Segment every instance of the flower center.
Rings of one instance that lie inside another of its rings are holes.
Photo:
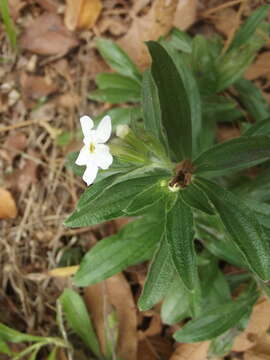
[[[94,153],[95,149],[95,145],[92,143],[90,143],[89,148],[90,153]]]

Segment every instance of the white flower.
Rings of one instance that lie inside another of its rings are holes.
[[[83,175],[83,179],[87,184],[88,186],[93,183],[97,175],[99,167],[104,170],[109,168],[113,161],[113,158],[111,154],[108,146],[104,144],[110,138],[112,129],[111,124],[111,120],[110,116],[105,116],[100,122],[96,130],[92,130],[94,124],[91,118],[87,116],[82,116],[80,119],[82,130],[84,137],[84,145],[80,152],[78,157],[75,162],[79,166],[86,165],[86,169]]]

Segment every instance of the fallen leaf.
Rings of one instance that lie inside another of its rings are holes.
[[[259,55],[257,59],[248,69],[245,75],[247,79],[252,80],[256,79],[261,76],[269,75],[270,73],[270,50]]]
[[[182,30],[186,30],[187,29],[196,21],[197,17],[197,11],[198,1],[196,0],[180,0],[177,7],[174,17],[173,25],[178,28]]]
[[[174,353],[171,357],[170,360],[208,360],[207,353],[208,353],[208,349],[210,342],[208,341],[206,342],[190,343],[178,345]]]
[[[17,210],[15,202],[10,192],[9,191],[2,188],[0,188],[0,219],[8,219],[15,218],[17,214]]]
[[[209,18],[214,25],[217,30],[228,38],[232,30],[233,29],[237,27],[238,23],[237,15],[237,11],[232,8],[226,8],[216,14],[212,16],[209,16]]]
[[[270,302],[265,298],[261,298],[253,308],[250,320],[247,327],[240,335],[236,337],[233,347],[233,351],[242,352],[254,347],[259,340],[270,327]]]
[[[150,40],[156,40],[162,36],[165,36],[171,29],[173,25],[174,17],[178,4],[178,0],[155,0],[148,13],[141,17],[135,17],[128,33],[118,41],[119,45],[127,52],[132,59],[141,69],[145,69],[150,64],[150,57],[146,46],[143,42]]]
[[[53,13],[45,13],[37,18],[28,26],[20,39],[20,45],[22,48],[41,55],[55,55],[62,56],[68,52],[72,48],[78,45],[78,41],[66,28],[63,24],[60,17]]]
[[[85,299],[86,303],[91,315],[96,328],[102,351],[105,355],[105,326],[108,313],[106,313],[106,308],[109,312],[114,307],[117,313],[117,318],[119,322],[119,334],[117,344],[117,355],[121,358],[127,360],[137,360],[137,344],[138,340],[137,333],[137,325],[136,308],[130,288],[125,278],[121,272],[104,281],[84,289]]]
[[[55,277],[66,277],[71,276],[75,274],[79,268],[79,266],[75,265],[74,266],[70,266],[57,268],[50,270],[47,273],[48,276]]]
[[[89,29],[94,26],[101,12],[102,8],[102,4],[100,0],[67,0],[67,3],[65,15],[65,24],[68,29],[72,31],[75,30]]]
[[[20,82],[22,89],[23,96],[34,100],[38,100],[39,98],[47,96],[51,94],[57,90],[57,84],[53,83],[51,79],[45,77],[39,76],[29,75],[25,73],[22,73],[20,77]]]
[[[20,154],[20,152],[26,148],[27,144],[27,140],[26,136],[23,132],[18,132],[18,131],[11,133],[7,138],[3,146],[7,153],[7,158],[8,158],[10,163],[11,163],[15,156],[19,154]]]

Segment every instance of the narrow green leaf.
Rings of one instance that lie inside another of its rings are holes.
[[[191,158],[192,154],[192,135],[191,112],[187,93],[180,75],[173,61],[167,51],[161,45],[156,42],[151,41],[147,43],[152,59],[152,66],[151,71],[158,90],[162,116],[162,122],[167,134],[169,143],[178,160],[185,158]]]
[[[247,168],[263,162],[270,158],[270,137],[266,136],[258,136],[254,137],[242,136],[241,137],[226,141],[210,148],[202,153],[194,160],[193,164],[195,169],[194,174],[210,173],[209,174],[221,175],[233,170],[238,170]]]
[[[57,350],[59,350],[55,347],[50,353],[48,357],[47,356],[47,360],[56,360],[57,358]]]
[[[169,39],[166,39],[166,42],[175,49],[183,52],[189,54],[192,52],[192,40],[190,36],[187,33],[176,28],[173,28],[169,36]]]
[[[157,206],[161,199],[165,197],[165,191],[163,191],[161,184],[162,179],[161,181],[151,185],[144,190],[133,198],[124,211],[126,214],[131,215],[141,214],[146,211],[153,207]]]
[[[206,194],[214,206],[232,240],[237,246],[244,256],[249,267],[255,273],[263,280],[270,280],[270,259],[268,255],[270,250],[269,243],[264,232],[253,212],[237,197],[232,193],[222,188],[214,183],[204,179],[200,179],[195,182]]]
[[[172,264],[170,252],[167,244],[164,238],[163,238],[158,249],[157,249],[150,266],[143,290],[138,302],[138,306],[141,311],[145,311],[150,309],[164,297],[170,286],[175,273],[175,270]]]
[[[44,341],[44,338],[39,336],[35,336],[27,334],[22,333],[11,328],[1,323],[0,324],[0,340],[7,342],[17,343],[26,342],[40,342]]]
[[[249,41],[255,32],[258,28],[258,27],[264,20],[268,14],[270,9],[270,5],[265,5],[261,6],[249,16],[245,23],[243,24],[237,32],[235,37],[232,42],[230,46],[230,49],[235,48],[237,48],[236,49],[245,44]]]
[[[270,109],[268,103],[264,97],[262,92],[252,81],[242,78],[237,81],[234,86],[238,93],[238,97],[241,103],[247,110],[250,116],[257,122],[261,121],[270,116]]]
[[[97,47],[105,61],[115,70],[121,74],[132,78],[140,83],[141,81],[141,75],[139,71],[135,65],[124,51],[114,42],[110,40],[106,39],[99,38],[96,43],[97,43]]]
[[[0,340],[0,353],[7,354],[5,355],[10,355],[11,357],[12,353],[9,347],[5,341]]]
[[[172,209],[167,214],[165,235],[171,254],[172,260],[177,272],[188,290],[194,290],[198,283],[197,270],[196,255],[194,245],[194,231],[193,216],[191,208],[182,201],[181,192]]]
[[[99,242],[85,255],[75,276],[74,281],[77,286],[89,286],[105,279],[123,270],[128,267],[145,261],[150,259],[154,251],[163,231],[163,228],[157,220],[148,218],[146,219],[139,219],[127,225],[117,234],[103,239]]]
[[[217,73],[215,63],[210,50],[208,40],[204,36],[200,35],[196,35],[192,42],[192,54],[191,59],[193,71],[194,71],[200,88],[201,93],[208,95],[216,93],[217,83]]]
[[[207,312],[202,313],[198,318],[189,322],[181,329],[177,331],[174,335],[175,341],[186,343],[190,343],[208,340],[212,339],[222,334],[228,330],[236,325],[246,313],[257,299],[253,297],[248,300],[246,299],[240,299],[236,301],[232,301],[222,305],[214,309]]]
[[[70,326],[89,348],[99,357],[100,354],[99,344],[88,312],[85,304],[81,297],[74,291],[70,289],[65,289],[60,297],[60,301],[62,305],[65,315]]]
[[[162,123],[160,104],[158,94],[158,90],[154,82],[150,71],[146,70],[143,75],[142,92],[142,107],[145,129],[152,134],[164,144],[166,144],[166,141]]]
[[[266,135],[270,135],[270,117],[267,118],[256,123],[246,130],[243,135],[246,136],[251,136]]]
[[[166,324],[172,325],[182,320],[190,315],[189,306],[189,294],[187,290],[180,279],[178,275],[176,275],[174,280],[169,289],[164,299],[161,309],[161,314],[162,322]]]
[[[247,198],[243,199],[246,205],[255,213],[258,220],[260,224],[269,229],[270,229],[270,205],[266,203],[260,202],[253,199],[252,199]]]
[[[203,192],[192,183],[191,184],[184,188],[181,192],[182,199],[184,200],[187,205],[193,208],[204,212],[210,215],[216,214],[211,204],[208,199]]]
[[[140,94],[141,93],[136,90],[131,89],[115,88],[111,87],[111,88],[102,89],[91,92],[88,96],[89,99],[102,102],[108,102],[112,104],[118,104],[124,102],[139,102],[140,100]]]
[[[115,73],[101,73],[96,76],[96,82],[98,86],[98,88],[103,90],[104,89],[112,88],[117,89],[124,89],[127,91],[136,91],[139,95],[141,91],[141,86],[136,81],[129,77],[125,76]]]
[[[145,189],[149,184],[157,182],[160,178],[160,176],[146,177],[137,178],[118,183],[107,188],[97,197],[93,201],[86,203],[80,208],[76,209],[70,217],[65,221],[65,225],[71,227],[77,227],[90,226],[125,215],[123,211],[134,197]]]
[[[5,29],[7,33],[10,43],[13,49],[16,49],[17,43],[17,36],[16,31],[12,18],[10,14],[9,8],[9,4],[8,0],[1,0],[0,3],[0,10],[2,18],[4,23]]]

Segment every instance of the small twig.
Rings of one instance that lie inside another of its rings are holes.
[[[233,6],[246,1],[248,0],[233,0],[226,3],[215,7],[205,11],[201,13],[202,18],[203,17],[206,17],[212,14],[225,8]]]
[[[33,120],[28,120],[15,124],[11,125],[0,128],[0,132],[4,132],[9,131],[14,129],[28,126],[33,124],[36,122]]]

